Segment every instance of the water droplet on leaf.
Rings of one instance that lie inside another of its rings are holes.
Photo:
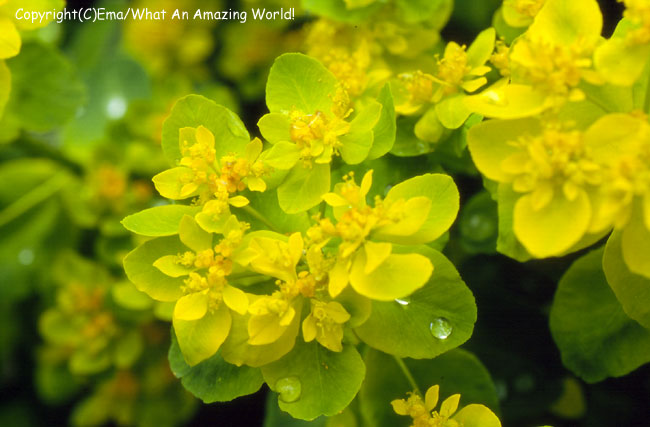
[[[394,299],[396,300],[394,301],[403,306],[408,306],[410,302],[406,299]]]
[[[444,340],[448,338],[452,332],[453,328],[447,319],[443,317],[440,317],[435,319],[431,322],[429,327],[432,335],[438,339]]]
[[[127,109],[127,102],[123,97],[119,96],[115,96],[110,98],[106,106],[106,113],[109,118],[114,119],[118,119],[122,118],[125,114]]]
[[[27,248],[25,248],[18,253],[18,260],[21,265],[23,265],[27,266],[32,264],[34,260],[34,254],[32,250]]]
[[[301,394],[301,383],[299,379],[293,375],[289,377],[285,377],[278,380],[275,385],[275,389],[279,394],[279,400],[286,403],[291,403],[296,401],[300,398]]]

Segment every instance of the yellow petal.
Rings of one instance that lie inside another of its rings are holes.
[[[215,141],[214,136],[211,131],[201,125],[196,129],[196,139],[199,144],[206,145],[209,147],[214,147]]]
[[[298,232],[292,234],[289,238],[288,243],[292,261],[294,267],[298,263],[301,258],[303,254],[303,250],[304,244],[301,234]]]
[[[360,188],[360,193],[361,197],[365,202],[365,198],[369,191],[372,185],[372,182],[373,170],[368,170],[370,171],[367,171],[362,180]]]
[[[188,321],[200,319],[206,314],[208,306],[208,297],[203,293],[192,293],[182,297],[177,301],[174,309],[173,318],[175,319]]]
[[[190,272],[194,271],[194,267],[187,267],[178,263],[178,256],[174,255],[166,255],[156,260],[153,265],[159,270],[166,275],[172,277],[179,277],[188,275]]]
[[[386,260],[391,253],[392,249],[392,244],[388,243],[377,243],[369,241],[364,244],[364,249],[366,253],[366,264],[364,270],[365,274],[370,274],[372,272],[382,263]]]
[[[463,427],[501,427],[501,423],[497,416],[488,408],[483,405],[477,404],[470,404],[461,409],[453,418],[453,420],[462,423]]]
[[[21,44],[21,40],[20,35],[13,22],[7,18],[0,18],[0,59],[9,58],[15,56],[20,52]]]
[[[234,287],[230,285],[225,285],[222,293],[224,302],[229,308],[238,313],[242,315],[246,314],[248,310],[248,299],[245,292],[240,289]]]
[[[255,161],[262,151],[263,145],[259,138],[255,138],[247,144],[245,148],[244,156],[251,164]]]
[[[398,399],[391,401],[391,404],[395,413],[399,415],[409,415],[410,405],[403,399]]]
[[[325,309],[328,317],[336,323],[341,324],[345,323],[350,319],[350,315],[341,304],[335,301],[331,301],[327,304]]]
[[[325,202],[329,205],[335,207],[348,206],[350,203],[346,199],[339,195],[335,193],[327,193],[322,196],[322,197]]]
[[[445,399],[441,405],[440,414],[444,417],[449,417],[456,412],[459,402],[461,395],[459,394],[454,394]]]
[[[547,205],[540,209],[536,210],[531,195],[525,195],[516,202],[514,210],[514,222],[513,226],[515,234],[531,255],[540,258],[560,255],[579,241],[585,233],[591,221],[591,208],[587,195],[581,190],[575,200],[571,201],[567,200],[562,192],[557,192],[555,196]]]
[[[390,301],[407,296],[424,285],[430,277],[433,270],[433,266],[429,259],[419,254],[392,254],[378,267],[370,275],[364,272],[366,261],[365,251],[359,251],[355,256],[350,273],[350,284],[358,293],[369,298],[382,301]]]
[[[228,199],[228,203],[233,206],[238,207],[243,207],[249,204],[249,200],[245,197],[243,196],[235,196]]]
[[[314,316],[310,313],[305,319],[302,324],[302,328],[303,336],[305,342],[309,342],[313,341],[316,337],[317,333],[317,322]]]
[[[425,394],[425,405],[428,411],[433,411],[438,403],[439,397],[439,385],[434,385],[427,390]]]
[[[266,184],[264,180],[258,177],[248,177],[246,183],[247,181],[247,186],[251,191],[264,192],[267,188]]]
[[[519,119],[515,120],[493,120],[485,121],[474,126],[467,133],[468,147],[473,160],[480,172],[490,179],[500,182],[507,182],[511,181],[510,170],[503,170],[510,165],[510,158],[515,155],[518,160],[524,155],[521,149],[512,145],[508,142],[519,140],[523,134],[538,134],[541,130],[539,121],[535,119]],[[522,166],[520,161],[513,164],[516,172]]]
[[[248,323],[248,332],[249,336],[248,343],[252,345],[263,345],[272,343],[279,339],[288,327],[280,324],[278,316],[274,314],[257,315],[251,316]]]
[[[339,259],[333,268],[329,272],[329,283],[328,288],[330,296],[334,298],[340,294],[347,285],[349,280],[349,272],[348,274],[350,264],[349,260],[343,260]]]
[[[191,321],[187,321],[176,318],[173,319],[173,324],[180,348],[187,363],[191,366],[193,366],[210,357],[217,352],[228,335],[232,324],[232,318],[229,310],[222,304],[216,311],[208,313],[200,319]]]

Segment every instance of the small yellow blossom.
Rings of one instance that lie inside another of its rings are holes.
[[[315,339],[322,345],[332,351],[342,352],[343,324],[350,319],[350,315],[340,303],[333,301],[327,302],[311,299],[311,312],[304,320],[302,326],[304,341],[309,342]]]
[[[395,413],[411,417],[413,421],[412,427],[461,427],[466,424],[476,425],[480,422],[480,427],[500,427],[501,423],[494,413],[484,405],[476,404],[468,405],[457,412],[461,395],[455,394],[448,397],[442,403],[439,411],[434,410],[438,404],[439,396],[439,385],[434,385],[427,390],[424,401],[420,395],[411,392],[407,399],[397,399],[390,402]]]
[[[196,128],[183,128],[180,132],[180,143],[181,157],[178,167],[162,172],[154,177],[154,183],[162,196],[176,200],[196,197],[195,203],[202,206],[202,211],[195,217],[202,227],[211,232],[221,232],[230,215],[230,206],[242,207],[249,203],[248,198],[235,194],[246,189],[263,192],[267,189],[263,178],[271,169],[258,159],[263,147],[262,142],[256,137],[246,146],[243,155],[228,154],[217,159],[216,155],[214,135],[206,127],[200,126]]]
[[[336,260],[328,273],[329,277],[328,289],[331,296],[336,298],[350,282],[357,292],[368,297],[382,300],[403,297],[424,284],[431,274],[432,266],[428,260],[416,254],[402,255],[392,254],[392,244],[387,242],[378,242],[373,240],[390,240],[396,236],[410,235],[416,233],[427,218],[432,202],[425,197],[415,197],[408,199],[401,199],[388,203],[376,196],[374,208],[367,205],[366,196],[372,184],[372,170],[363,177],[360,187],[355,183],[352,174],[344,177],[344,182],[336,185],[334,193],[328,193],[323,196],[324,200],[333,207],[337,221],[334,225],[329,218],[323,218],[306,233],[310,239],[308,246],[321,245],[328,240],[335,238],[340,239]],[[388,285],[384,282],[401,268],[410,269],[411,275],[399,284]]]
[[[561,106],[566,100],[577,101],[584,99],[584,93],[577,87],[583,79],[593,83],[599,83],[600,81],[596,73],[591,69],[592,65],[591,56],[594,48],[580,43],[566,45],[556,44],[541,38],[527,37],[519,41],[511,48],[510,61],[512,75],[514,80],[528,83],[551,98],[554,104]]]
[[[626,36],[627,42],[634,45],[646,44],[650,43],[650,3],[646,0],[617,0],[625,5],[625,9],[623,16],[636,25],[636,28],[630,30]]]

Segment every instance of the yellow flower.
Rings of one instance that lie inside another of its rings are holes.
[[[461,427],[464,425],[479,425],[482,427],[501,427],[500,421],[492,411],[483,405],[475,404],[468,405],[457,412],[461,395],[457,394],[452,395],[445,399],[442,403],[439,411],[435,411],[439,398],[439,385],[434,385],[427,390],[424,401],[419,395],[413,393],[406,399],[396,399],[391,402],[394,412],[400,415],[410,416],[413,420],[412,427]]]
[[[598,160],[606,148],[602,145],[592,144],[586,139],[583,132],[569,128],[557,122],[542,122],[536,119],[519,119],[515,120],[493,120],[481,123],[470,130],[468,140],[471,155],[479,170],[487,177],[500,183],[513,192],[514,201],[513,226],[515,235],[532,256],[539,257],[558,256],[572,247],[589,231],[595,219],[594,213],[595,207],[594,192],[603,179],[602,168]]]
[[[407,99],[397,103],[396,108],[397,113],[409,115],[417,112],[424,106],[430,103],[438,103],[457,94],[464,94],[464,92],[474,92],[487,83],[487,79],[483,76],[491,69],[484,63],[489,59],[494,47],[495,37],[495,29],[488,29],[479,35],[469,49],[454,42],[449,42],[446,47],[442,58],[436,55],[436,63],[435,72],[430,74],[420,71],[399,74],[399,79],[407,94]]]
[[[393,254],[391,240],[416,234],[427,219],[432,201],[423,196],[408,198],[401,198],[387,203],[377,196],[374,207],[367,206],[366,197],[372,183],[372,170],[364,176],[360,187],[355,183],[352,174],[344,178],[344,182],[336,185],[334,193],[328,193],[323,196],[324,200],[333,207],[337,221],[334,225],[328,218],[320,219],[318,224],[309,229],[310,245],[318,245],[332,238],[340,239],[336,260],[329,272],[329,282],[328,287],[330,296],[335,297],[341,293],[348,283],[361,295],[380,300],[390,300],[408,295],[427,281],[433,269],[429,260],[419,254]],[[373,240],[387,240],[381,243]],[[401,275],[400,281],[396,276]]]
[[[604,178],[596,198],[597,206],[595,213],[595,220],[592,225],[592,231],[606,230],[613,225],[621,233],[623,258],[629,269],[635,273],[650,277],[650,212],[650,126],[645,115],[610,114],[601,118],[588,129],[585,138],[592,145],[602,147],[612,147],[601,154],[599,160],[604,166]]]
[[[625,5],[625,9],[623,16],[633,23],[636,26],[628,32],[626,36],[627,42],[634,45],[650,43],[650,3],[646,0],[617,0]]]
[[[513,27],[524,27],[530,24],[538,13],[544,4],[546,0],[504,0],[503,4],[502,13],[504,19],[507,24]]]
[[[233,269],[232,250],[239,245],[246,225],[238,222],[233,216],[226,226],[223,239],[216,245],[212,246],[212,234],[202,230],[193,218],[186,214],[179,225],[179,238],[191,250],[181,254],[163,256],[154,262],[154,266],[167,276],[174,277],[186,277],[181,288],[182,294],[176,301],[172,318],[175,332],[182,352],[188,364],[194,365],[211,356],[217,351],[229,333],[232,321],[231,310],[243,315],[248,311],[248,296],[241,290],[229,284],[228,278]]]
[[[327,302],[311,299],[311,312],[304,320],[302,326],[304,341],[309,342],[315,339],[322,345],[332,351],[342,352],[343,324],[350,319],[350,315],[340,303],[333,301]]]
[[[245,148],[243,156],[229,155],[216,159],[215,138],[211,131],[203,126],[195,128],[184,128],[180,130],[180,148],[182,156],[178,167],[164,171],[153,178],[156,188],[162,196],[176,200],[197,197],[196,203],[202,206],[202,210],[195,218],[205,230],[212,232],[221,232],[230,215],[230,206],[241,207],[248,205],[249,201],[246,197],[235,194],[246,189],[262,192],[266,190],[266,185],[262,177],[268,173],[268,168],[258,159],[263,147],[261,141],[257,138],[253,139]]]

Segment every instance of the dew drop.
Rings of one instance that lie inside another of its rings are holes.
[[[123,97],[119,96],[115,96],[110,98],[106,106],[106,113],[109,118],[114,119],[119,119],[123,117],[126,112],[127,108],[127,102]]]
[[[293,375],[289,377],[285,377],[278,380],[275,385],[275,389],[279,394],[279,400],[286,403],[291,403],[296,401],[300,399],[301,393],[301,383],[299,379]]]
[[[430,324],[429,328],[431,333],[435,338],[443,340],[447,339],[451,335],[453,328],[447,319],[443,317],[440,317],[433,320]]]
[[[18,254],[18,262],[22,265],[23,265],[27,266],[32,264],[34,260],[34,252],[30,249],[26,248],[21,250]]]
[[[403,306],[408,306],[410,302],[406,299],[394,299],[396,300],[394,301]]]

